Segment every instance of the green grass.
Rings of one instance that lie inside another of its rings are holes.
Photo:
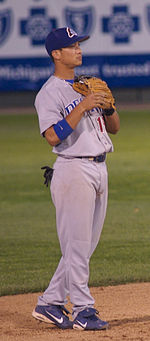
[[[35,114],[29,115],[0,115],[0,142],[1,148],[0,189],[1,196],[0,213],[0,295],[40,291],[46,288],[60,258],[60,250],[55,225],[55,211],[50,198],[49,191],[43,184],[43,173],[40,168],[46,164],[52,166],[55,157],[45,140],[40,137],[37,118]],[[107,214],[100,242],[91,260],[90,267],[90,285],[107,285],[131,282],[150,281],[150,263],[149,259],[150,247],[150,184],[150,136],[150,111],[145,111],[124,111],[120,112],[121,128],[119,133],[111,137],[114,144],[115,152],[106,157],[109,171],[109,197]]]

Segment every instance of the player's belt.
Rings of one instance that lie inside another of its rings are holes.
[[[80,158],[80,156],[76,158],[84,159],[88,159],[90,161],[99,162],[97,163],[104,162],[106,158],[106,153],[104,153],[97,156],[93,157],[85,157],[87,156],[83,157],[81,156]]]

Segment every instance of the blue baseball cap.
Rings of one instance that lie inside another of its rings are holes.
[[[55,50],[67,47],[70,45],[74,44],[76,42],[81,42],[88,39],[90,37],[88,36],[79,36],[75,31],[68,27],[62,27],[64,28],[55,29],[48,34],[45,41],[45,46],[48,53],[50,55],[53,50]]]

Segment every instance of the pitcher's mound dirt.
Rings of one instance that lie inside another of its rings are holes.
[[[38,294],[28,294],[12,296],[5,296],[0,298],[0,340],[3,341],[55,341],[60,340],[75,341],[125,341],[129,340],[140,341],[150,341],[150,283],[139,283],[137,284],[131,284],[108,287],[91,288],[91,292],[96,301],[95,306],[100,312],[100,317],[105,320],[109,321],[109,329],[105,331],[91,331],[61,330],[53,325],[39,322],[31,316],[32,311],[37,302]],[[67,308],[71,309],[71,305],[69,302]]]

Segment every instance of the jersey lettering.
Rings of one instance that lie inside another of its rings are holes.
[[[67,115],[79,104],[82,99],[82,97],[79,101],[79,99],[76,99],[71,103],[67,106],[65,108],[66,115]]]
[[[65,108],[65,112],[66,110],[67,115],[73,110],[75,106],[71,103],[66,107]]]

